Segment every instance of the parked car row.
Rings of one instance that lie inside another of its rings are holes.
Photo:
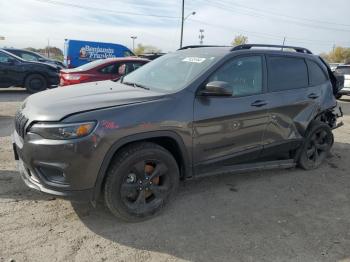
[[[117,80],[122,76],[127,74],[135,70],[149,61],[148,59],[134,57],[112,58],[102,59],[94,61],[73,69],[65,69],[61,62],[49,59],[30,51],[18,49],[0,49],[0,88],[4,88],[13,86],[26,88],[28,92],[35,93],[50,88],[56,87],[59,85],[64,86],[94,81],[111,80]]]

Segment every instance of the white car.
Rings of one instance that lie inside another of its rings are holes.
[[[341,65],[336,68],[335,73],[337,75],[344,75],[344,87],[338,92],[339,96],[336,98],[340,98],[343,95],[350,95],[350,65]]]
[[[333,73],[335,71],[337,67],[343,65],[342,63],[329,63],[330,68]]]

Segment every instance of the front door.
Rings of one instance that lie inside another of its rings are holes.
[[[232,97],[197,96],[194,103],[193,144],[194,162],[199,170],[207,165],[218,164],[229,165],[248,162],[258,157],[262,149],[262,140],[266,126],[269,120],[266,107],[267,103],[265,91],[266,82],[265,77],[264,57],[259,55],[243,56],[234,58],[226,63],[210,76],[206,83],[213,81],[222,81],[227,82],[232,89]]]

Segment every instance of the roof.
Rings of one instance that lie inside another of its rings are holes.
[[[295,55],[300,56],[308,56],[313,55],[311,51],[307,49],[302,47],[288,46],[277,45],[255,44],[247,44],[243,45],[239,45],[234,47],[230,46],[206,45],[193,45],[182,47],[177,51],[182,51],[190,50],[190,52],[199,53],[205,52],[214,54],[218,55],[219,54],[226,54],[234,52],[247,53],[261,53],[261,52],[273,54],[286,54],[286,53]],[[290,51],[294,49],[296,51]]]
[[[103,59],[106,63],[110,62],[125,61],[143,61],[148,62],[151,60],[144,58],[142,58],[134,56],[130,56],[128,57],[121,57],[109,58]]]

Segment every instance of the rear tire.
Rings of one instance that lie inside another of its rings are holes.
[[[334,138],[332,132],[330,128],[326,123],[316,120],[311,122],[306,135],[305,140],[301,149],[298,163],[300,167],[306,170],[317,169],[327,157],[334,142]]]
[[[176,191],[179,181],[179,169],[176,161],[169,151],[162,147],[156,144],[148,142],[133,144],[125,148],[114,158],[108,171],[104,188],[104,192],[105,202],[112,214],[121,219],[130,222],[135,222],[147,219],[158,213],[170,200]]]
[[[38,74],[32,74],[27,77],[25,81],[25,87],[29,93],[36,93],[44,90],[47,89],[48,85],[47,80],[42,75]]]

